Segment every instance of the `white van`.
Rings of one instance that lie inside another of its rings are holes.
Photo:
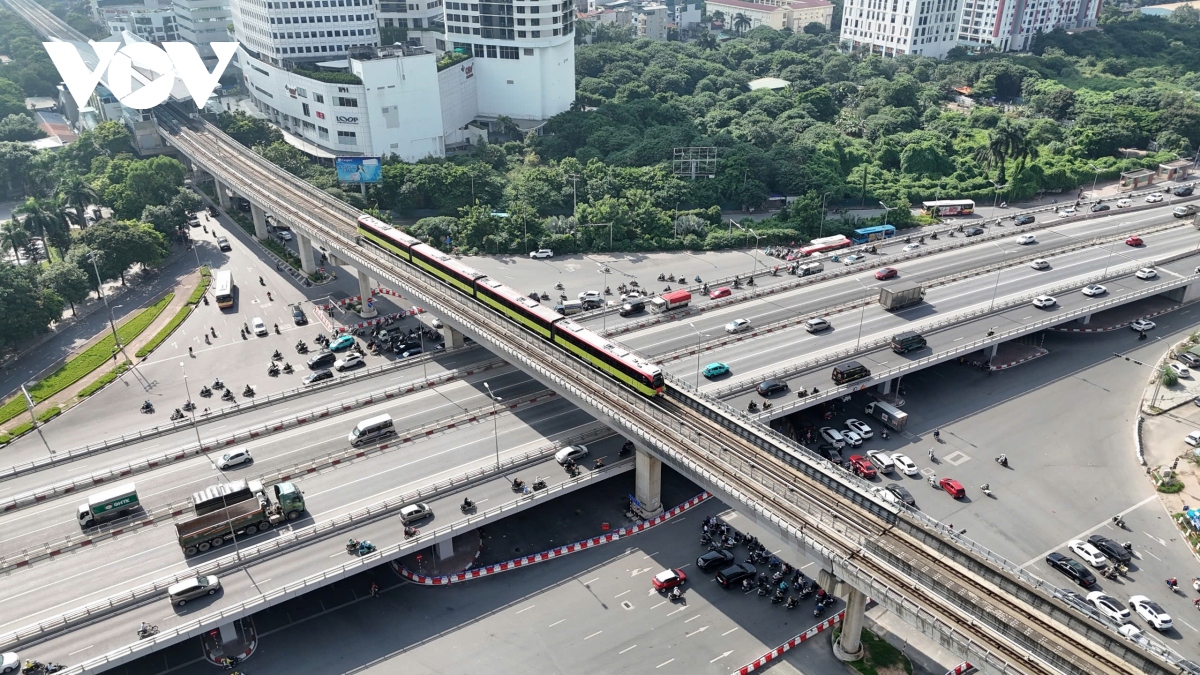
[[[348,439],[352,446],[356,446],[366,443],[391,435],[395,433],[393,422],[390,415],[384,414],[360,421],[350,433]]]
[[[1200,431],[1193,431],[1186,436],[1184,440],[1189,445],[1195,447],[1200,445]]]

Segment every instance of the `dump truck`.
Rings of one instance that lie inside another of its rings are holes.
[[[895,310],[922,302],[924,295],[924,290],[919,283],[908,282],[880,288],[879,303],[884,309]]]
[[[672,291],[655,298],[650,301],[651,311],[656,312],[664,312],[679,308],[686,307],[689,303],[692,297],[689,291],[681,289],[681,290]]]
[[[211,486],[192,495],[192,505],[194,514],[200,516],[245,501],[255,498],[256,494],[263,492],[263,484],[259,481],[236,480]]]
[[[896,431],[901,431],[906,427],[908,417],[907,413],[883,401],[873,401],[865,407],[864,412],[887,425]]]
[[[251,498],[176,522],[178,541],[186,556],[192,556],[222,545],[241,535],[250,536],[288,520],[296,520],[305,509],[303,494],[292,482],[281,482],[271,486],[269,492],[273,493],[274,501],[269,497],[268,490],[260,488]]]
[[[135,483],[126,483],[89,496],[87,502],[79,505],[77,510],[79,523],[82,528],[90,527],[104,522],[125,516],[140,506]]]

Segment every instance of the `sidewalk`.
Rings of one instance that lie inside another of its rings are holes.
[[[135,356],[137,351],[151,341],[156,334],[185,306],[193,290],[200,281],[200,272],[196,270],[182,277],[173,288],[152,298],[151,303],[158,300],[167,292],[174,292],[174,296],[169,304],[144,331],[128,344],[124,345],[124,354],[118,352],[116,357],[50,398],[40,402],[34,408],[35,414],[56,406],[65,411],[81,402],[77,397],[81,391],[108,373],[128,355],[135,368],[142,360]],[[52,368],[55,369],[111,334],[111,328],[106,324],[103,330],[84,343],[76,346],[68,355]],[[27,415],[21,415],[3,426],[7,429],[21,425],[29,421]],[[127,314],[123,321],[117,322],[118,328],[136,315],[144,306]],[[120,377],[132,377],[128,370]]]

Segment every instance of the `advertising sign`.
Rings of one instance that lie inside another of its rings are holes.
[[[335,163],[338,181],[344,183],[378,183],[381,179],[381,161],[379,157],[337,157]]]

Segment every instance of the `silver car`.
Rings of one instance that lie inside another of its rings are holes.
[[[220,580],[215,576],[196,576],[174,584],[168,588],[168,595],[173,605],[184,606],[190,600],[206,595],[213,595],[221,589]]]
[[[405,526],[417,521],[432,516],[432,510],[426,503],[416,503],[403,507],[400,511],[400,517]]]

